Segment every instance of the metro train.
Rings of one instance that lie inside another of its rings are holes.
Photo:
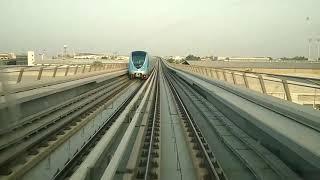
[[[151,73],[154,66],[154,61],[152,57],[147,52],[143,51],[134,51],[130,53],[128,68],[129,76],[131,79],[136,78],[147,79]]]

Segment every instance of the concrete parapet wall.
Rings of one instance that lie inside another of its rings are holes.
[[[307,105],[312,107],[316,109],[320,109],[320,84],[318,84],[319,80],[302,77],[290,77],[278,75],[278,76],[270,74],[262,74],[258,73],[244,72],[234,71],[230,69],[221,68],[217,68],[210,66],[205,66],[202,64],[201,66],[193,65],[187,65],[169,64],[176,68],[188,71],[205,77],[227,82],[236,85],[244,87],[261,93],[270,95],[275,97],[293,102],[298,104]]]
[[[2,69],[0,72],[0,76],[3,76],[3,80],[7,81],[8,84],[23,83],[33,81],[43,80],[43,79],[47,80],[51,80],[57,77],[64,77],[78,75],[83,75],[94,74],[98,72],[108,72],[116,70],[125,69],[127,68],[127,63],[109,63],[107,64],[98,64],[88,65],[84,64],[80,65],[49,65],[43,66],[21,67],[17,67]]]
[[[255,62],[235,61],[189,61],[187,62],[191,65],[196,65],[209,67],[222,68],[253,68],[274,69],[320,69],[320,61],[319,63],[315,62],[314,63],[308,62]]]
[[[127,70],[117,71],[118,72],[100,74],[95,76],[68,82],[57,84],[15,93],[11,94],[7,94],[4,96],[0,97],[0,117],[1,121],[0,128],[0,132],[13,128],[18,125],[26,122],[32,119],[33,115],[36,115],[42,111],[49,109],[77,96],[94,89],[107,83],[112,79],[123,75],[127,74]]]

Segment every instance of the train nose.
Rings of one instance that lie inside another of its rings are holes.
[[[142,78],[143,79],[147,79],[147,75],[143,75]]]
[[[140,73],[135,73],[135,77],[141,77],[142,74]]]

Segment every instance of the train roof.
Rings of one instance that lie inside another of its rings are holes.
[[[145,51],[138,50],[136,51],[132,51],[131,54],[134,53],[148,53]]]

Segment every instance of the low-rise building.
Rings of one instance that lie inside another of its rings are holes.
[[[13,53],[0,53],[0,60],[5,60],[16,59],[16,55]]]
[[[106,56],[103,54],[85,53],[78,53],[72,58],[77,59],[95,59],[93,60],[98,59],[102,59],[102,57]]]
[[[230,61],[261,61],[263,62],[272,60],[272,58],[270,57],[228,57],[220,56],[217,56],[213,57],[213,60],[217,60]]]
[[[0,64],[3,65],[27,65],[31,66],[34,65],[35,59],[34,55],[34,51],[28,51],[28,52],[24,54],[6,53],[0,53]]]

